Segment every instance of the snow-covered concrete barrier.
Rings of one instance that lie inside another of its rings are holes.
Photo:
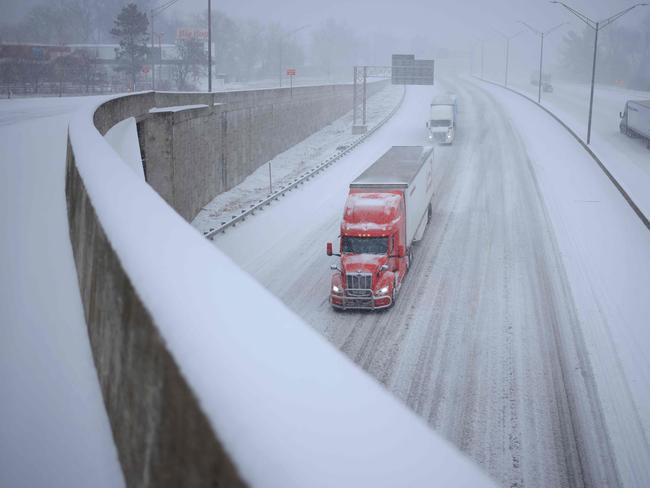
[[[66,189],[70,234],[92,352],[119,457],[128,486],[269,486],[273,487],[388,486],[493,486],[480,470],[429,429],[425,424],[195,231],[164,199],[123,161],[102,135],[114,122],[147,111],[155,97],[154,93],[118,98],[75,114],[69,126]],[[187,105],[185,99],[172,102]]]

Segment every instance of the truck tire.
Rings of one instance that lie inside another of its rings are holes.
[[[394,280],[392,292],[391,297],[391,305],[387,308],[388,310],[392,309],[395,305],[397,295],[396,291],[397,287],[396,286],[396,281]]]

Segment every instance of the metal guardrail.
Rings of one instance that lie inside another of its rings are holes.
[[[472,76],[476,79],[484,82],[507,90],[522,97],[542,109],[551,116],[569,132],[587,152],[598,165],[622,196],[648,230],[650,230],[650,221],[647,217],[608,169],[600,159],[577,133],[572,129],[561,119],[546,107],[538,103],[533,99],[522,93],[509,87],[504,86],[498,83],[475,76]]]
[[[239,214],[231,216],[230,220],[222,221],[219,226],[203,232],[204,237],[211,239],[218,233],[224,233],[226,229],[237,224],[256,211],[278,199],[287,192],[292,190],[326,169],[356,148],[371,136],[375,132],[385,124],[399,109],[402,105],[406,94],[406,87],[404,87],[399,103],[393,108],[389,114],[370,130],[358,138],[343,150],[329,157],[292,181],[255,203],[250,205],[249,208],[241,210]]]

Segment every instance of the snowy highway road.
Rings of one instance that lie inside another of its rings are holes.
[[[415,253],[415,262],[393,309],[383,313],[337,313],[328,305],[329,265],[335,261],[325,255],[325,241],[335,241],[349,182],[392,145],[418,145],[424,142],[426,113],[433,91],[430,87],[409,87],[403,107],[379,132],[331,169],[215,240],[215,244],[280,298],[301,317],[419,414],[424,420],[478,462],[505,486],[617,486],[619,482],[602,426],[601,410],[595,399],[589,364],[585,364],[575,307],[552,228],[526,150],[499,104],[473,83],[455,79],[445,85],[459,94],[459,131],[454,146],[436,148],[434,217]]]

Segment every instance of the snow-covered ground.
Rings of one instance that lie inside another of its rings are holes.
[[[596,85],[594,96],[591,142],[590,147],[640,208],[646,216],[650,218],[650,151],[641,139],[629,137],[619,132],[619,112],[623,111],[627,100],[650,100],[650,92],[636,91],[601,85]],[[562,82],[553,82],[553,93],[542,93],[541,102],[574,130],[586,142],[590,89],[589,85],[585,85]],[[537,100],[537,86],[515,80],[511,87]]]
[[[578,311],[580,330],[575,332],[583,336],[607,427],[625,486],[650,486],[650,357],[647,352],[650,340],[650,234],[616,189],[589,156],[561,126],[545,113],[519,97],[498,87],[482,84],[483,88],[490,92],[506,110],[521,134],[537,176],[553,225]],[[603,125],[597,125],[599,132],[595,137],[605,136]],[[632,144],[636,142],[623,139],[621,143]],[[645,163],[650,164],[650,156],[646,155]],[[622,152],[621,160],[630,154]]]
[[[415,262],[394,308],[384,313],[335,313],[328,303],[331,258],[325,256],[325,241],[335,241],[349,182],[392,145],[425,143],[427,108],[434,91],[426,87],[409,87],[404,105],[386,125],[332,168],[247,221],[215,238],[215,243],[325,337],[385,385],[432,426],[486,468],[503,486],[546,486],[617,485],[617,475],[588,358],[584,354],[584,341],[574,332],[579,329],[579,318],[553,228],[524,143],[498,102],[470,82],[455,80],[438,88],[459,93],[459,136],[452,147],[437,147],[433,222],[415,251]],[[548,138],[565,136],[561,131]],[[580,156],[580,146],[572,150]]]
[[[237,215],[252,204],[269,195],[272,187],[276,189],[289,183],[319,163],[358,140],[361,136],[351,134],[352,120],[352,111],[281,154],[259,168],[241,183],[231,190],[218,195],[200,211],[191,224],[203,232],[217,226],[222,222],[229,221],[232,215]],[[390,85],[388,87],[368,99],[367,110],[368,129],[370,130],[391,112],[401,99],[403,91],[403,87]],[[269,164],[270,165],[271,183],[269,179]]]
[[[0,270],[0,426],[0,486],[13,487],[49,486],[66,488],[74,486],[116,487],[124,484],[89,347],[68,232],[64,185],[67,123],[71,112],[90,99],[86,98],[0,100]]]

